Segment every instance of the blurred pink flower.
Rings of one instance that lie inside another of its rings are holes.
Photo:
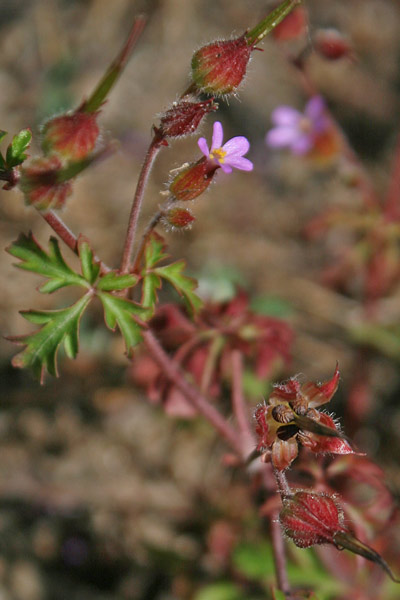
[[[314,96],[308,102],[303,113],[289,106],[279,106],[272,112],[271,119],[275,126],[266,135],[265,140],[267,145],[274,148],[288,147],[294,154],[301,155],[306,154],[313,149],[315,142],[319,136],[327,130],[329,123],[325,113],[325,102],[321,96]]]

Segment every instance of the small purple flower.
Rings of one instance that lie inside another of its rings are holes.
[[[308,102],[305,107],[304,114],[289,106],[279,106],[272,112],[271,119],[275,127],[268,131],[265,140],[267,145],[274,148],[287,147],[295,154],[299,155],[303,155],[307,153],[313,148],[316,138],[321,134],[325,132],[329,125],[325,110],[325,102],[321,96],[314,96]]]
[[[198,145],[203,154],[211,161],[221,167],[225,173],[231,173],[233,168],[250,172],[253,168],[253,163],[249,160],[242,157],[248,152],[250,145],[246,137],[242,136],[238,136],[231,139],[222,146],[223,138],[223,128],[221,123],[218,121],[213,124],[213,132],[211,149],[209,149],[206,139],[202,137],[198,141]]]

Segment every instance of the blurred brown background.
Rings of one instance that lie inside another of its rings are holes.
[[[105,333],[96,314],[83,326],[82,351],[76,362],[62,361],[60,379],[39,387],[28,374],[14,371],[9,364],[16,347],[0,338],[1,395],[0,420],[0,600],[152,598],[191,597],[190,577],[180,577],[176,565],[183,557],[213,571],[207,561],[205,516],[199,517],[199,507],[236,518],[249,503],[244,485],[229,482],[219,466],[220,449],[206,426],[185,427],[168,420],[127,383],[123,344]],[[121,46],[136,13],[148,14],[148,25],[124,73],[103,110],[101,121],[104,138],[118,140],[118,152],[80,178],[62,216],[75,233],[84,232],[107,263],[118,264],[136,179],[156,115],[168,107],[187,86],[190,57],[198,46],[253,25],[277,3],[264,0],[113,0],[0,0],[0,127],[12,134],[29,125],[35,138],[32,155],[39,147],[38,127],[46,118],[77,105],[92,89]],[[180,235],[166,234],[172,256],[186,257],[191,272],[216,286],[231,272],[253,294],[269,294],[287,300],[293,308],[290,318],[297,335],[291,372],[319,379],[330,376],[338,359],[344,380],[334,410],[342,412],[355,353],[344,331],[361,313],[357,295],[343,295],[322,286],[318,275],[332,257],[331,250],[346,241],[334,236],[310,244],[302,233],[308,221],[329,206],[355,206],[361,202],[358,193],[345,185],[336,164],[317,171],[299,159],[266,148],[263,137],[270,126],[270,113],[277,104],[289,104],[302,109],[306,99],[283,50],[268,38],[253,58],[240,96],[221,103],[217,117],[210,116],[200,132],[209,137],[214,119],[222,120],[227,137],[246,135],[252,144],[249,156],[256,166],[253,172],[218,177],[217,183],[193,205],[197,220],[192,231]],[[351,39],[356,59],[330,62],[314,55],[309,60],[310,74],[382,193],[386,189],[399,121],[400,6],[397,0],[307,0],[311,32],[318,27],[335,27]],[[400,412],[396,404],[400,385],[398,363],[377,354],[372,362],[373,401],[365,424],[356,441],[385,467],[394,490],[400,487],[398,467]],[[72,297],[68,290],[47,298],[34,291],[39,279],[12,267],[13,259],[3,252],[0,288],[0,329],[3,336],[28,332],[32,327],[18,315],[18,309],[58,307]],[[0,193],[0,244],[3,249],[22,231],[32,230],[44,245],[51,232],[37,214],[22,203],[18,191]],[[199,155],[195,137],[177,142],[160,155],[147,189],[143,223],[155,212],[170,170]],[[382,306],[388,320],[399,320],[400,290],[395,290]],[[228,505],[223,491],[232,483],[232,494]]]

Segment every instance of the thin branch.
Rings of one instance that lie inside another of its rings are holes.
[[[145,246],[149,236],[154,229],[158,224],[160,220],[164,213],[160,210],[155,213],[155,214],[151,219],[146,228],[142,236],[140,244],[133,261],[133,272],[136,272],[139,267],[141,261]]]
[[[247,408],[243,394],[243,358],[242,353],[238,350],[233,350],[231,359],[232,371],[232,407],[242,439],[243,444],[254,442],[252,445],[255,446],[253,433],[249,421]]]
[[[79,255],[78,250],[78,239],[70,229],[65,224],[62,220],[54,211],[51,210],[46,212],[38,211],[42,217],[59,237],[76,255]],[[101,272],[104,273],[109,272],[111,269],[106,265],[96,256],[94,256],[94,260],[99,263]]]
[[[126,237],[124,247],[122,260],[120,269],[121,273],[129,273],[131,266],[131,258],[134,245],[136,230],[141,208],[145,189],[150,173],[152,167],[155,159],[164,142],[156,133],[151,142],[145,157],[139,177],[130,213]]]
[[[285,547],[281,527],[279,521],[279,511],[274,511],[271,516],[270,525],[272,544],[278,588],[289,598],[291,594],[291,589],[288,577],[287,570]]]
[[[236,431],[215,408],[211,405],[206,397],[194,386],[188,382],[182,369],[167,355],[155,336],[150,330],[145,330],[143,334],[144,343],[152,356],[161,368],[164,376],[174,383],[179,390],[184,394],[188,402],[198,410],[213,426],[239,456],[244,459],[243,454],[242,445]]]

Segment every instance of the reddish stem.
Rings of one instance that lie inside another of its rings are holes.
[[[64,223],[60,217],[54,212],[51,210],[47,212],[38,211],[43,218],[50,226],[53,230],[66,245],[77,255],[79,255],[78,248],[78,239],[68,227]],[[100,264],[100,271],[103,273],[109,272],[111,269],[106,265],[96,256],[94,256],[94,260]]]
[[[273,472],[275,477],[276,482],[279,493],[282,496],[290,496],[291,494],[291,490],[286,478],[284,471],[280,471],[279,469],[275,468],[273,468]]]
[[[231,360],[232,368],[232,406],[234,415],[235,415],[239,430],[241,434],[242,442],[245,445],[250,444],[253,448],[255,445],[253,433],[249,423],[247,406],[243,394],[243,356],[239,350],[233,350]]]
[[[131,259],[135,238],[136,231],[146,185],[155,159],[163,143],[163,141],[156,133],[151,142],[145,157],[139,177],[130,213],[122,260],[120,268],[121,273],[129,273],[131,266]]]
[[[288,577],[287,570],[285,547],[284,541],[281,528],[279,521],[279,511],[275,511],[271,516],[270,523],[271,535],[275,566],[276,575],[278,587],[285,595],[288,599],[291,595],[291,589]]]
[[[174,383],[177,387],[185,396],[188,402],[198,410],[213,426],[239,456],[243,459],[242,445],[239,440],[237,432],[209,402],[207,398],[194,386],[188,382],[182,369],[177,363],[168,356],[153,333],[149,330],[145,330],[143,334],[144,343],[155,360],[162,370],[164,376]]]

